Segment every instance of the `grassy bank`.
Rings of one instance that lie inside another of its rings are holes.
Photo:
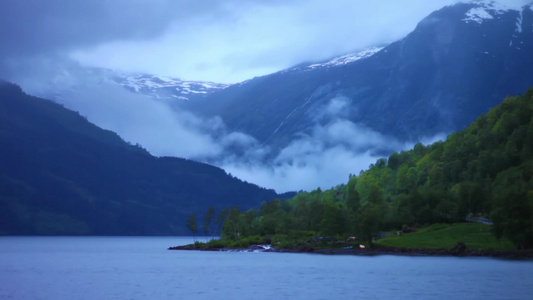
[[[506,239],[498,240],[491,231],[491,226],[477,223],[458,223],[454,224],[435,224],[412,233],[405,234],[398,236],[395,235],[376,241],[375,245],[379,247],[386,247],[435,250],[436,249],[451,249],[455,247],[458,242],[464,242],[468,250],[481,250],[514,251],[515,247],[512,242]],[[311,238],[305,234],[301,236],[295,235],[275,235],[270,237],[252,236],[236,240],[222,239],[224,240],[214,239],[204,243],[200,241],[182,248],[189,250],[243,249],[247,248],[254,245],[270,244],[277,249],[309,251],[311,249],[317,250],[354,249],[359,249],[359,242],[354,242],[350,243],[341,239],[334,241],[318,241],[310,242]]]
[[[505,239],[499,240],[492,234],[490,225],[475,223],[459,223],[455,224],[435,224],[412,233],[405,234],[398,236],[393,236],[376,241],[377,245],[381,246],[407,248],[434,249],[449,249],[454,247],[457,243],[461,241],[465,243],[468,249],[474,250],[479,249],[508,250],[515,250],[514,245],[510,241]]]

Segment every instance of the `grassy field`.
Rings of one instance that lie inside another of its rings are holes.
[[[457,243],[461,241],[465,243],[468,249],[473,250],[482,249],[505,250],[515,250],[514,245],[508,240],[503,239],[499,240],[492,234],[490,225],[475,223],[459,223],[455,224],[435,224],[412,233],[389,237],[376,241],[376,245],[384,246],[408,248],[441,249],[446,249],[453,248]]]

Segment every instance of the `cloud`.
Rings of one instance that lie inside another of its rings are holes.
[[[392,0],[370,1],[336,0],[325,2],[320,0],[258,1],[230,0],[220,1],[212,0],[182,1],[160,0],[156,1],[126,0],[92,2],[82,1],[56,0],[44,1],[31,0],[27,1],[0,1],[0,52],[1,57],[6,58],[50,55],[69,56],[87,65],[133,71],[141,71],[193,80],[207,80],[221,82],[237,82],[283,69],[305,61],[316,61],[381,43],[391,42],[404,36],[426,15],[432,11],[458,0],[408,0],[400,1]]]
[[[397,40],[409,33],[419,21],[433,11],[447,5],[455,4],[461,0],[386,0],[374,1],[352,0],[333,0],[325,2],[321,0],[254,1],[236,0],[188,0],[180,1],[166,0],[148,1],[138,0],[88,1],[52,0],[29,0],[25,1],[0,1],[0,60],[33,56],[55,55],[72,58],[86,65],[117,69],[127,71],[137,71],[179,77],[184,79],[234,83],[287,68],[306,61],[318,61],[364,48]],[[495,1],[513,9],[532,2],[528,0],[499,0]]]
[[[324,106],[323,115],[315,120],[315,124],[310,134],[299,134],[300,138],[296,139],[277,153],[273,159],[266,161],[229,158],[218,164],[226,170],[236,176],[266,187],[273,187],[279,192],[302,190],[311,190],[319,187],[326,189],[347,181],[349,174],[358,174],[362,170],[366,169],[379,158],[383,157],[383,153],[389,153],[410,148],[413,144],[403,143],[394,138],[381,134],[347,119],[343,109],[349,104],[349,99],[342,97],[337,97],[332,99]],[[329,121],[324,122],[325,117]]]
[[[67,107],[81,111],[87,116],[89,120],[107,129],[117,132],[127,141],[140,144],[153,154],[159,156],[176,156],[194,159],[199,159],[219,155],[224,149],[208,134],[206,128],[199,126],[200,120],[193,116],[184,112],[177,113],[172,111],[166,104],[125,91],[122,87],[114,84],[99,83],[98,85],[89,86],[66,93],[65,98],[69,101],[63,101]]]
[[[367,152],[363,153],[354,153],[342,147],[332,147],[320,153],[316,152],[312,152],[305,156],[292,160],[280,162],[273,166],[266,164],[242,164],[238,162],[225,163],[221,165],[226,171],[238,177],[262,186],[275,188],[278,192],[305,190],[312,190],[318,187],[325,188],[329,188],[339,184],[347,182],[349,174],[359,173],[359,171],[368,168],[369,164],[375,162],[377,158]]]
[[[10,41],[0,45],[0,51],[1,55],[56,53],[118,40],[126,40],[137,41],[154,39],[164,33],[170,24],[180,20],[185,22],[192,17],[208,17],[219,14],[222,10],[222,1],[204,0],[192,1],[186,0],[182,1],[164,0],[151,1],[137,0],[88,1],[52,0],[28,0],[26,1],[0,1],[0,37],[2,41]]]
[[[383,135],[352,123],[346,128],[353,129],[345,131],[344,139],[351,139],[349,144],[336,143],[336,139],[324,140],[322,135],[305,137],[297,140],[281,150],[279,154],[272,160],[264,161],[257,159],[247,159],[231,157],[215,164],[235,176],[261,186],[272,188],[279,192],[304,190],[309,191],[317,188],[328,189],[337,185],[346,183],[351,173],[356,175],[365,170],[378,159],[387,156],[381,152],[376,152],[377,149],[386,149],[387,153],[411,149],[415,144],[402,143],[389,136]],[[423,145],[446,139],[447,134],[442,133],[422,140]],[[314,133],[328,131],[322,128],[316,128]],[[350,121],[338,121],[338,123],[348,122]]]
[[[57,60],[49,61],[32,60],[33,69],[22,64],[16,64],[22,69],[27,69],[29,73],[19,73],[15,80],[27,93],[53,99],[68,108],[79,112],[91,122],[105,129],[111,130],[119,134],[124,140],[134,144],[140,144],[155,156],[175,156],[203,161],[226,156],[227,152],[238,152],[257,143],[254,138],[243,133],[227,131],[223,122],[220,118],[202,119],[186,111],[178,110],[159,100],[130,92],[107,78],[104,70],[88,70],[70,61],[62,61],[59,65]]]
[[[188,20],[186,25],[179,21],[168,27],[164,34],[154,39],[144,41],[118,40],[73,52],[72,57],[88,65],[107,66],[112,65],[117,68],[141,70],[156,73],[170,74],[183,78],[232,83],[284,69],[305,61],[316,61],[379,44],[391,42],[402,37],[414,28],[418,21],[433,10],[457,1],[450,0],[430,1],[414,0],[402,1],[384,0],[379,2],[357,1],[330,1],[325,6],[323,1],[313,0],[312,1],[262,2],[254,2],[248,5],[226,4],[226,11],[231,11],[233,17],[219,19],[218,15],[213,19],[196,18]],[[131,65],[132,57],[143,58]]]

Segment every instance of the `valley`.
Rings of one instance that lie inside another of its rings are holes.
[[[324,60],[304,62],[282,70],[238,83],[228,84],[85,66],[73,60],[62,60],[58,63],[36,60],[18,69],[16,75],[3,71],[0,75],[21,88],[3,82],[2,147],[2,199],[5,223],[0,231],[5,234],[151,234],[188,233],[184,221],[191,213],[199,216],[212,205],[219,211],[237,205],[244,211],[259,207],[263,201],[290,198],[297,190],[302,194],[334,190],[341,195],[347,179],[368,177],[378,165],[388,164],[409,151],[430,151],[445,140],[454,140],[459,132],[508,97],[524,94],[533,83],[533,5],[507,6],[491,0],[448,5],[429,14],[409,33],[399,40],[360,49]],[[422,182],[425,178],[410,167],[393,169],[394,176]],[[478,208],[461,208],[452,219],[470,213],[479,213]],[[458,193],[459,187],[448,186],[442,191]],[[380,183],[379,188],[387,190],[391,199],[392,187]],[[491,161],[484,153],[479,167]],[[370,193],[369,184],[362,192],[362,200]],[[425,166],[435,175],[439,167]],[[508,157],[499,155],[497,161],[507,161]],[[96,225],[100,217],[106,225]],[[35,97],[53,100],[57,105]],[[481,187],[466,184],[465,189]],[[416,220],[425,224],[435,221]],[[454,180],[461,176],[448,174]]]

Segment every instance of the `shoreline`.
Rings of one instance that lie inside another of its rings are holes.
[[[305,253],[314,254],[337,255],[362,255],[364,256],[385,255],[420,256],[443,256],[466,257],[487,257],[507,259],[533,259],[533,250],[516,250],[512,251],[479,249],[480,250],[458,249],[420,249],[406,248],[384,247],[378,247],[371,249],[357,249],[353,248],[349,249],[323,248],[304,247],[295,249],[277,249],[272,247],[265,249],[261,246],[257,245],[253,245],[247,248],[199,248],[194,245],[184,245],[182,246],[169,247],[168,250],[203,251],[234,252],[263,252],[286,253]]]

